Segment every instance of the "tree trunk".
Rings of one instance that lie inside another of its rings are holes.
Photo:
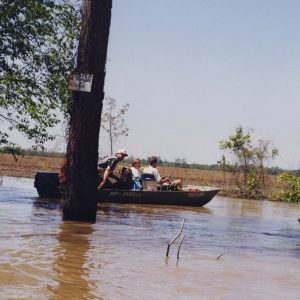
[[[83,7],[83,18],[78,50],[77,67],[76,71],[80,73],[88,73],[93,75],[92,92],[86,92],[77,91],[73,92],[72,103],[70,118],[69,136],[67,148],[67,170],[66,197],[63,209],[63,220],[74,220],[91,222],[95,222],[97,210],[97,195],[98,175],[97,171],[98,151],[98,145],[101,116],[104,94],[104,89],[105,69],[109,32],[111,17],[112,0],[84,0]]]

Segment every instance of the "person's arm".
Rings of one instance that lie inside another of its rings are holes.
[[[157,169],[154,172],[154,174],[157,184],[170,183],[170,178],[168,177],[161,177]]]
[[[156,183],[159,184],[161,183],[161,178],[159,173],[157,169],[152,169],[153,171],[152,170]]]
[[[110,171],[109,176],[114,179],[118,181],[120,180],[119,176],[118,176],[113,173],[118,163],[118,160],[114,159],[110,162]]]
[[[109,176],[117,180],[119,180],[119,178],[115,175],[112,173],[118,163],[118,160],[114,158],[113,158],[108,161],[108,165],[103,175],[103,179],[101,183],[100,183],[98,188],[102,188],[106,182]]]
[[[111,170],[110,166],[108,166],[105,171],[103,175],[103,179],[101,183],[99,185],[100,190],[102,187],[103,187],[107,180],[110,172]]]
[[[155,179],[157,183],[157,184],[170,183],[170,178],[168,177],[161,177],[157,169],[154,172]]]
[[[166,183],[170,183],[170,178],[168,177],[162,177],[160,181],[161,184]]]

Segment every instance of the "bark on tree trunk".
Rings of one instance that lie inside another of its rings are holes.
[[[97,210],[97,195],[98,176],[97,172],[98,150],[98,143],[102,108],[102,104],[104,97],[104,89],[105,69],[109,32],[111,17],[112,0],[84,0],[83,7],[83,18],[78,50],[77,67],[77,72],[93,74],[92,90],[90,93],[77,91],[73,92],[68,143],[67,148],[67,170],[66,197],[63,209],[63,220],[74,220],[91,222],[95,222]]]

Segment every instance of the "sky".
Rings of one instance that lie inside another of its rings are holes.
[[[120,106],[128,102],[130,106],[126,118],[130,136],[118,139],[114,149],[125,147],[130,156],[145,158],[154,154],[171,161],[177,158],[186,159],[188,163],[215,164],[222,154],[218,143],[232,135],[238,126],[254,129],[253,138],[269,140],[279,149],[279,156],[271,165],[289,169],[300,169],[300,163],[300,39],[300,1],[286,0],[184,0],[114,0],[113,4],[105,87],[105,95],[117,99]],[[107,140],[102,133],[100,141],[100,153],[104,154],[109,151]]]
[[[129,130],[129,136],[118,141],[117,146],[126,148],[130,155],[145,157],[154,154],[166,159],[185,158],[190,163],[215,164],[222,154],[219,148],[219,141],[226,139],[233,134],[237,126],[254,129],[254,140],[261,138],[272,141],[274,146],[279,149],[279,156],[271,165],[293,169],[300,168],[300,30],[300,2],[288,0],[284,1],[252,0],[151,0],[114,0],[113,5],[105,90],[107,95],[118,100],[120,105],[129,102],[130,106],[126,119]]]

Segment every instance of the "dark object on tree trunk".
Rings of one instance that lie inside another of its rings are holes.
[[[105,74],[105,69],[111,14],[112,0],[84,0],[83,7],[83,18],[79,43],[78,55],[76,72],[93,75],[93,80],[91,92],[74,91],[70,113],[70,121],[69,136],[67,150],[66,195],[63,207],[63,220],[74,220],[91,222],[95,222],[97,210],[97,197],[98,175],[97,171],[98,151],[98,143],[101,117]]]

